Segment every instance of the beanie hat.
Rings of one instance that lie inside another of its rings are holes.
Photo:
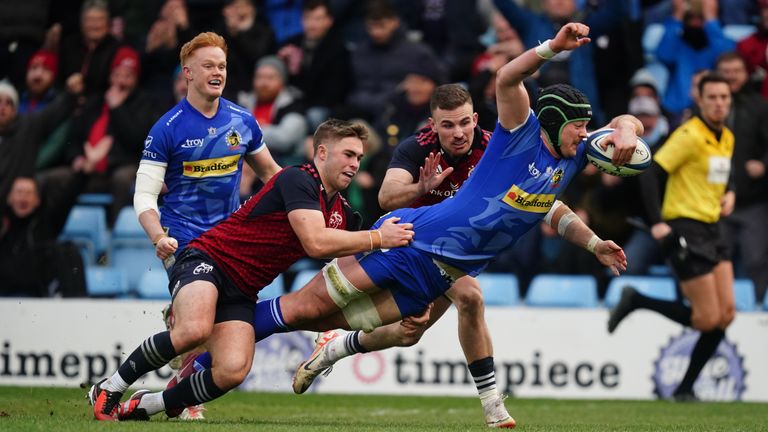
[[[256,70],[263,66],[271,66],[276,69],[284,83],[288,81],[288,75],[287,70],[285,64],[282,59],[273,55],[263,57],[258,61],[256,66]]]
[[[53,52],[45,49],[41,49],[33,54],[29,59],[27,66],[27,70],[36,65],[42,65],[46,69],[52,72],[54,77],[58,74],[58,56]]]
[[[119,67],[129,67],[137,76],[140,75],[140,61],[138,53],[133,49],[127,46],[121,46],[116,52],[111,63],[110,73]]]
[[[562,130],[566,124],[578,121],[589,121],[592,116],[591,106],[587,97],[579,90],[568,85],[557,84],[545,88],[540,92],[535,111],[542,129],[548,137],[556,152],[562,156],[560,139]]]
[[[19,100],[18,92],[16,90],[10,82],[6,80],[2,80],[0,83],[0,95],[4,95],[10,98],[14,106],[14,107],[18,108],[18,104]]]

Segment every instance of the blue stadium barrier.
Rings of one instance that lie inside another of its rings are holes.
[[[597,283],[593,276],[586,275],[541,274],[534,277],[531,283],[525,299],[525,305],[539,307],[564,307],[587,308],[598,306],[597,291]]]
[[[153,268],[146,271],[142,274],[135,291],[137,296],[142,299],[165,300],[171,300],[171,296],[168,288],[169,282],[168,276],[165,270],[161,268]]]
[[[71,210],[68,217],[59,239],[71,241],[87,252],[84,256],[87,265],[95,263],[98,256],[106,251],[109,236],[109,232],[107,226],[106,211],[103,207],[75,205]]]
[[[736,279],[734,282],[734,292],[736,307],[737,311],[755,311],[757,308],[754,285],[751,279]]]
[[[613,278],[609,283],[604,301],[605,306],[612,309],[619,301],[622,289],[626,286],[630,286],[634,288],[639,292],[649,297],[665,300],[673,301],[677,299],[676,283],[674,279],[669,277],[645,276],[619,276]]]
[[[87,291],[89,296],[94,297],[117,297],[126,295],[128,292],[128,283],[125,271],[121,269],[117,269],[108,267],[90,266],[85,269]]]
[[[519,287],[517,278],[514,274],[506,273],[482,273],[476,277],[482,289],[484,303],[488,306],[516,306],[519,302]]]
[[[292,292],[297,291],[309,282],[319,271],[317,270],[303,270],[297,273],[291,285],[290,291]]]
[[[261,290],[258,294],[258,300],[264,300],[277,297],[285,293],[284,288],[284,278],[282,274],[280,274],[268,285]]]

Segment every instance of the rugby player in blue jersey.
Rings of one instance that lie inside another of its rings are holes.
[[[433,300],[451,291],[453,283],[462,276],[479,274],[497,254],[513,245],[520,236],[543,221],[554,228],[566,239],[594,253],[597,259],[615,273],[626,269],[626,258],[621,248],[612,241],[600,239],[566,206],[557,199],[571,181],[587,164],[584,142],[591,113],[590,105],[583,93],[568,85],[557,85],[544,89],[537,100],[535,113],[531,109],[523,81],[557,53],[577,48],[590,42],[588,26],[571,22],[561,28],[554,38],[512,60],[498,71],[497,86],[498,124],[482,158],[469,178],[453,197],[431,206],[393,211],[385,217],[397,216],[413,225],[416,234],[410,246],[337,259],[328,264],[302,290],[257,304],[255,316],[256,341],[274,333],[302,329],[322,331],[337,328],[369,330],[424,311]],[[627,115],[614,118],[607,126],[615,129],[609,140],[615,146],[613,164],[625,164],[634,152],[637,138],[643,131],[641,122]],[[332,363],[325,361],[328,345],[320,344],[293,379],[306,380],[306,386]],[[332,349],[357,350],[353,343],[337,344]],[[514,427],[514,420],[502,426]]]
[[[183,250],[187,243],[229,216],[239,205],[239,186],[243,161],[247,161],[264,183],[281,168],[276,164],[263,140],[262,131],[250,112],[221,97],[227,78],[227,47],[223,38],[215,33],[205,31],[182,46],[180,54],[183,75],[188,83],[187,96],[158,120],[149,132],[137,174],[134,208],[141,224],[156,248],[156,253],[168,269],[173,264],[174,256]],[[158,197],[164,184],[167,188],[162,207],[158,209]]]

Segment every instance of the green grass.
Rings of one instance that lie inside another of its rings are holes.
[[[194,423],[167,420],[161,413],[148,422],[103,423],[94,421],[82,389],[0,387],[0,431],[50,431],[55,432],[116,431],[206,431],[326,431],[333,432],[385,430],[396,431],[484,431],[482,412],[477,398],[380,396],[296,395],[237,392],[227,395],[221,400],[207,404],[206,421]],[[768,431],[768,404],[744,403],[717,403],[677,404],[660,401],[616,401],[529,399],[507,399],[507,406],[518,422],[518,431]]]

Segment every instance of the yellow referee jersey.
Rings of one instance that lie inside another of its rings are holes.
[[[718,221],[721,209],[720,201],[725,192],[729,179],[731,160],[734,144],[734,137],[730,129],[724,128],[719,142],[716,136],[699,117],[694,117],[675,130],[666,142],[654,156],[654,160],[669,174],[661,214],[663,221],[679,218],[688,218],[707,223],[714,223]]]

